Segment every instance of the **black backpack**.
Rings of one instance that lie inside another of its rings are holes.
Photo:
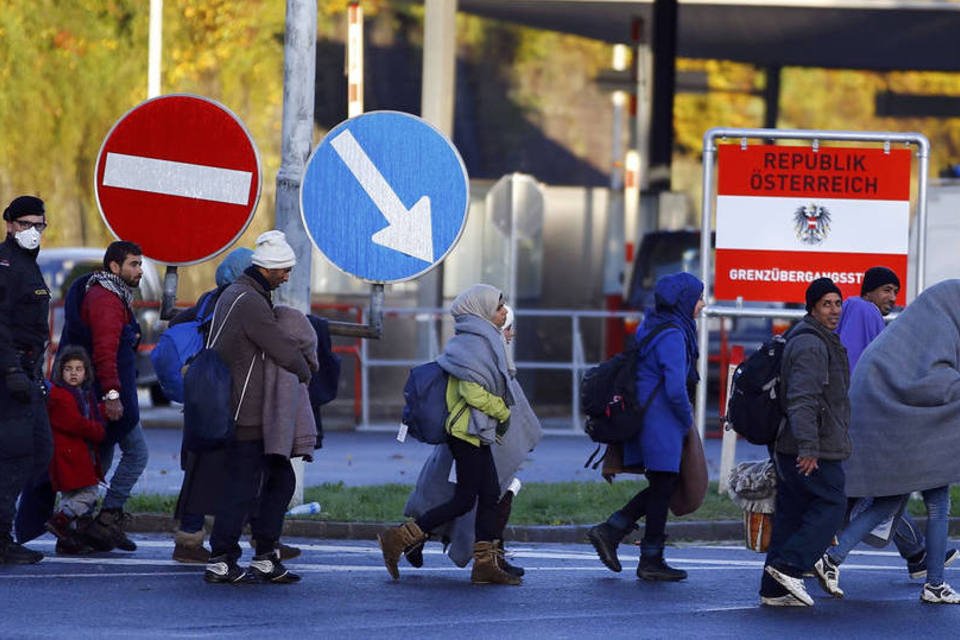
[[[787,339],[780,335],[775,335],[764,343],[735,369],[732,379],[732,384],[725,419],[726,429],[732,429],[753,445],[771,445],[776,439],[782,422],[786,415],[780,398],[781,363]],[[815,330],[801,328],[790,335],[790,339],[798,335],[807,334],[818,335]]]
[[[653,328],[640,342],[610,359],[588,370],[581,381],[580,394],[581,408],[587,416],[584,430],[593,441],[602,444],[625,442],[636,436],[643,426],[643,417],[650,403],[663,384],[662,377],[642,407],[636,401],[636,375],[638,356],[652,339],[667,328],[676,327],[671,323],[664,323]]]

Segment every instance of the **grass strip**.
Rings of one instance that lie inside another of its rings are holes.
[[[526,483],[514,501],[510,522],[519,525],[556,525],[587,524],[599,522],[624,505],[635,493],[646,485],[645,480],[633,481],[624,479],[610,484],[597,482]],[[321,513],[309,516],[295,516],[322,520],[360,522],[392,522],[403,520],[403,508],[412,489],[412,485],[394,484],[355,487],[345,486],[341,481],[305,488],[304,502],[316,501],[321,504]],[[717,483],[712,482],[708,491],[704,503],[696,513],[679,518],[670,515],[670,520],[739,520],[743,512],[725,495],[717,495]],[[150,494],[134,494],[128,502],[127,510],[131,512],[173,513],[177,496]],[[960,516],[960,486],[951,486],[951,516]],[[922,500],[913,497],[907,510],[917,516],[926,516]]]

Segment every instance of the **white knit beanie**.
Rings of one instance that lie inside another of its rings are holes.
[[[284,233],[278,230],[272,230],[263,233],[257,239],[251,262],[255,265],[268,269],[281,269],[292,267],[296,264],[296,258],[293,249],[286,241]]]

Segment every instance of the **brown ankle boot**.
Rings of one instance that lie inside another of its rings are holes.
[[[474,546],[474,562],[470,581],[476,584],[494,584],[517,585],[522,584],[522,578],[506,573],[500,565],[498,558],[498,547],[494,542],[486,541],[477,541]]]
[[[178,529],[175,534],[175,546],[172,555],[172,559],[181,563],[194,564],[205,564],[209,561],[210,555],[210,551],[203,546],[204,538],[204,531],[202,530],[195,532],[186,532]]]
[[[385,565],[393,580],[399,579],[398,562],[404,551],[408,548],[426,541],[427,536],[412,519],[401,525],[389,528],[383,531],[377,538],[382,551]]]

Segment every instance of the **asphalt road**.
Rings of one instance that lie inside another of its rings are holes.
[[[206,638],[518,638],[679,638],[742,639],[951,637],[960,620],[960,606],[920,604],[920,582],[909,580],[902,561],[891,552],[856,551],[842,567],[841,586],[848,592],[844,601],[828,598],[811,578],[807,586],[817,602],[813,608],[770,609],[758,607],[757,591],[763,557],[737,546],[689,546],[668,548],[668,561],[690,573],[683,583],[646,583],[635,578],[637,547],[620,547],[625,572],[615,575],[603,567],[587,545],[509,545],[514,561],[528,570],[523,587],[476,586],[469,583],[469,569],[458,569],[441,555],[438,544],[428,544],[424,568],[417,570],[401,564],[401,580],[392,582],[381,563],[380,553],[373,541],[323,542],[289,539],[305,552],[287,565],[304,576],[298,585],[207,586],[201,579],[202,567],[180,565],[170,560],[172,543],[166,535],[133,535],[141,548],[133,554],[115,552],[80,559],[49,557],[36,566],[0,566],[0,639]],[[53,539],[45,535],[34,546],[52,553]],[[947,569],[947,578],[960,586],[958,570]]]

